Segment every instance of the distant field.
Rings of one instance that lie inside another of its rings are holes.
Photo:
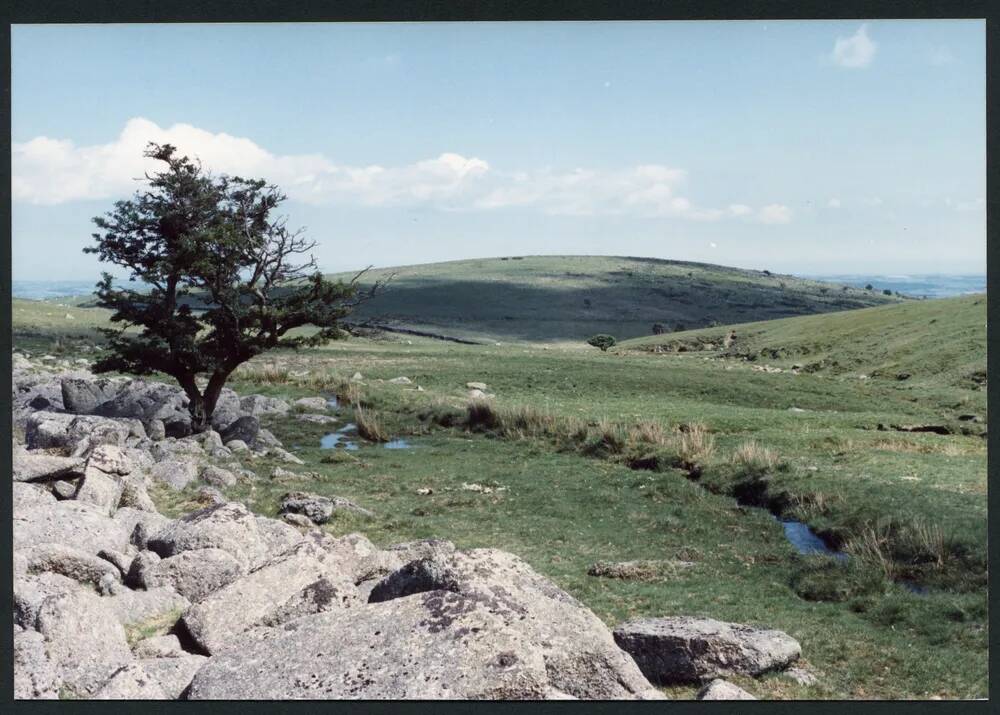
[[[376,318],[389,324],[475,339],[534,341],[582,341],[599,331],[623,339],[652,334],[654,322],[671,331],[857,308],[900,302],[896,296],[765,272],[745,270],[714,265],[645,258],[586,256],[528,256],[467,260],[375,270],[364,278],[369,281],[395,274],[388,290],[355,313],[358,318]],[[348,280],[352,273],[332,276]]]

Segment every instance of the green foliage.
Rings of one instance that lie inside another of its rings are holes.
[[[587,344],[598,348],[603,351],[607,351],[611,347],[615,345],[617,341],[613,336],[605,334],[597,334],[587,340]]]
[[[341,336],[339,322],[359,300],[355,283],[325,281],[312,260],[303,258],[314,246],[272,213],[287,197],[264,180],[210,175],[188,157],[177,157],[174,146],[150,144],[144,155],[163,163],[166,168],[148,177],[148,187],[129,200],[118,201],[111,212],[93,219],[100,232],[92,234],[96,244],[83,250],[128,271],[129,279],[151,286],[147,292],[115,286],[108,272],[97,286],[97,305],[112,310],[111,322],[122,327],[104,329],[109,352],[94,365],[95,372],[117,371],[140,375],[158,372],[174,377],[189,396],[195,429],[206,426],[219,394],[230,374],[242,363],[273,348],[318,345]],[[318,328],[313,334],[289,336],[289,331],[309,324]],[[196,385],[195,376],[208,374],[208,385],[203,391]],[[135,325],[139,333],[124,330]]]

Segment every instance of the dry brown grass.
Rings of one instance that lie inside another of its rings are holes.
[[[374,442],[386,442],[390,440],[390,436],[385,429],[375,412],[363,407],[358,403],[353,403],[354,422],[357,426],[358,434],[365,439]]]
[[[715,450],[715,444],[714,437],[703,423],[691,423],[682,427],[678,447],[678,455],[683,462],[690,465],[703,465],[713,458]]]
[[[777,467],[780,461],[776,452],[759,444],[751,439],[735,449],[730,459],[732,463],[750,471],[767,472]]]

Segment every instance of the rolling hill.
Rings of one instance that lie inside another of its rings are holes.
[[[783,275],[705,264],[646,258],[590,256],[514,256],[447,262],[374,270],[364,277],[367,282],[395,274],[388,291],[357,310],[355,318],[387,325],[476,339],[544,341],[581,341],[598,332],[610,333],[620,339],[649,335],[657,322],[670,331],[853,309],[902,301],[899,297]],[[350,279],[351,274],[334,274],[334,278]]]
[[[780,368],[799,364],[804,372],[835,374],[851,373],[892,379],[909,384],[932,383],[975,389],[986,382],[986,334],[987,310],[985,293],[954,298],[918,301],[841,313],[788,318],[633,339],[620,344],[617,350],[673,353],[700,351],[720,356],[748,359]],[[727,340],[731,330],[736,336]]]

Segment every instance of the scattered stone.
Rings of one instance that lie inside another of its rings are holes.
[[[789,678],[800,685],[807,686],[814,685],[819,681],[814,673],[802,667],[792,667],[784,671],[783,675]]]
[[[145,549],[149,538],[169,524],[171,520],[154,511],[143,510],[131,507],[120,507],[116,512],[113,518],[124,529],[128,535],[127,543],[140,550]]]
[[[646,581],[672,575],[680,568],[693,566],[692,562],[664,560],[634,560],[636,561],[618,562],[599,561],[593,564],[588,570],[588,575],[600,577],[628,580]]]
[[[314,526],[314,522],[307,517],[301,514],[289,512],[282,514],[282,520],[293,526],[303,528],[310,528]]]
[[[156,511],[155,505],[148,493],[146,489],[145,482],[140,478],[134,475],[130,475],[123,478],[121,482],[121,494],[118,503],[118,509],[125,507],[133,508],[141,511],[154,512]]]
[[[201,480],[212,486],[221,488],[234,486],[238,481],[237,476],[228,470],[212,465],[207,465],[202,468],[200,475]]]
[[[122,485],[120,481],[109,476],[98,469],[88,467],[82,480],[80,480],[74,498],[79,502],[93,505],[109,516],[113,515],[118,507],[122,491]]]
[[[286,552],[291,548],[302,541],[302,534],[296,529],[283,521],[261,516],[255,516],[260,536],[265,545],[268,560]]]
[[[293,414],[294,419],[305,422],[317,424],[334,424],[340,421],[336,417],[324,414],[302,413]]]
[[[478,390],[485,393],[488,388],[487,384],[483,382],[467,382],[466,387],[471,390]]]
[[[387,381],[391,384],[411,384],[412,380],[410,378],[403,376],[393,378]]]
[[[328,406],[328,402],[326,398],[322,397],[306,397],[297,399],[293,403],[293,405],[303,409],[318,411],[325,411]]]
[[[146,429],[148,437],[152,440],[159,441],[166,438],[166,431],[164,422],[159,419],[151,419],[146,424]]]
[[[226,442],[224,446],[232,453],[249,452],[249,446],[242,440],[234,439]]]
[[[104,378],[93,379],[73,378],[62,378],[61,383],[61,392],[64,409],[75,414],[93,414],[98,406],[114,398],[122,387],[120,382]]]
[[[198,477],[197,465],[192,462],[170,459],[157,463],[150,471],[150,478],[163,483],[177,491],[181,490],[188,484]]]
[[[714,679],[699,690],[696,696],[697,700],[757,700],[754,696],[741,688],[727,681],[720,679]]]
[[[290,406],[284,401],[276,398],[260,395],[250,395],[241,398],[239,402],[241,411],[245,414],[255,417],[265,414],[277,414],[284,415],[290,410]]]
[[[52,493],[48,492],[40,486],[19,482],[13,482],[13,507],[15,511],[20,511],[24,512],[32,508],[53,504],[55,500]]]
[[[620,625],[614,631],[615,640],[622,649],[631,655],[647,678],[657,684],[695,683],[735,674],[756,676],[768,671],[783,668],[798,658],[801,652],[800,644],[782,631],[762,629],[744,625],[721,622],[712,618],[675,617],[640,619]]]
[[[281,497],[278,513],[282,515],[290,513],[303,515],[316,524],[323,524],[329,521],[333,514],[334,508],[334,502],[329,498],[305,492],[288,492]]]

